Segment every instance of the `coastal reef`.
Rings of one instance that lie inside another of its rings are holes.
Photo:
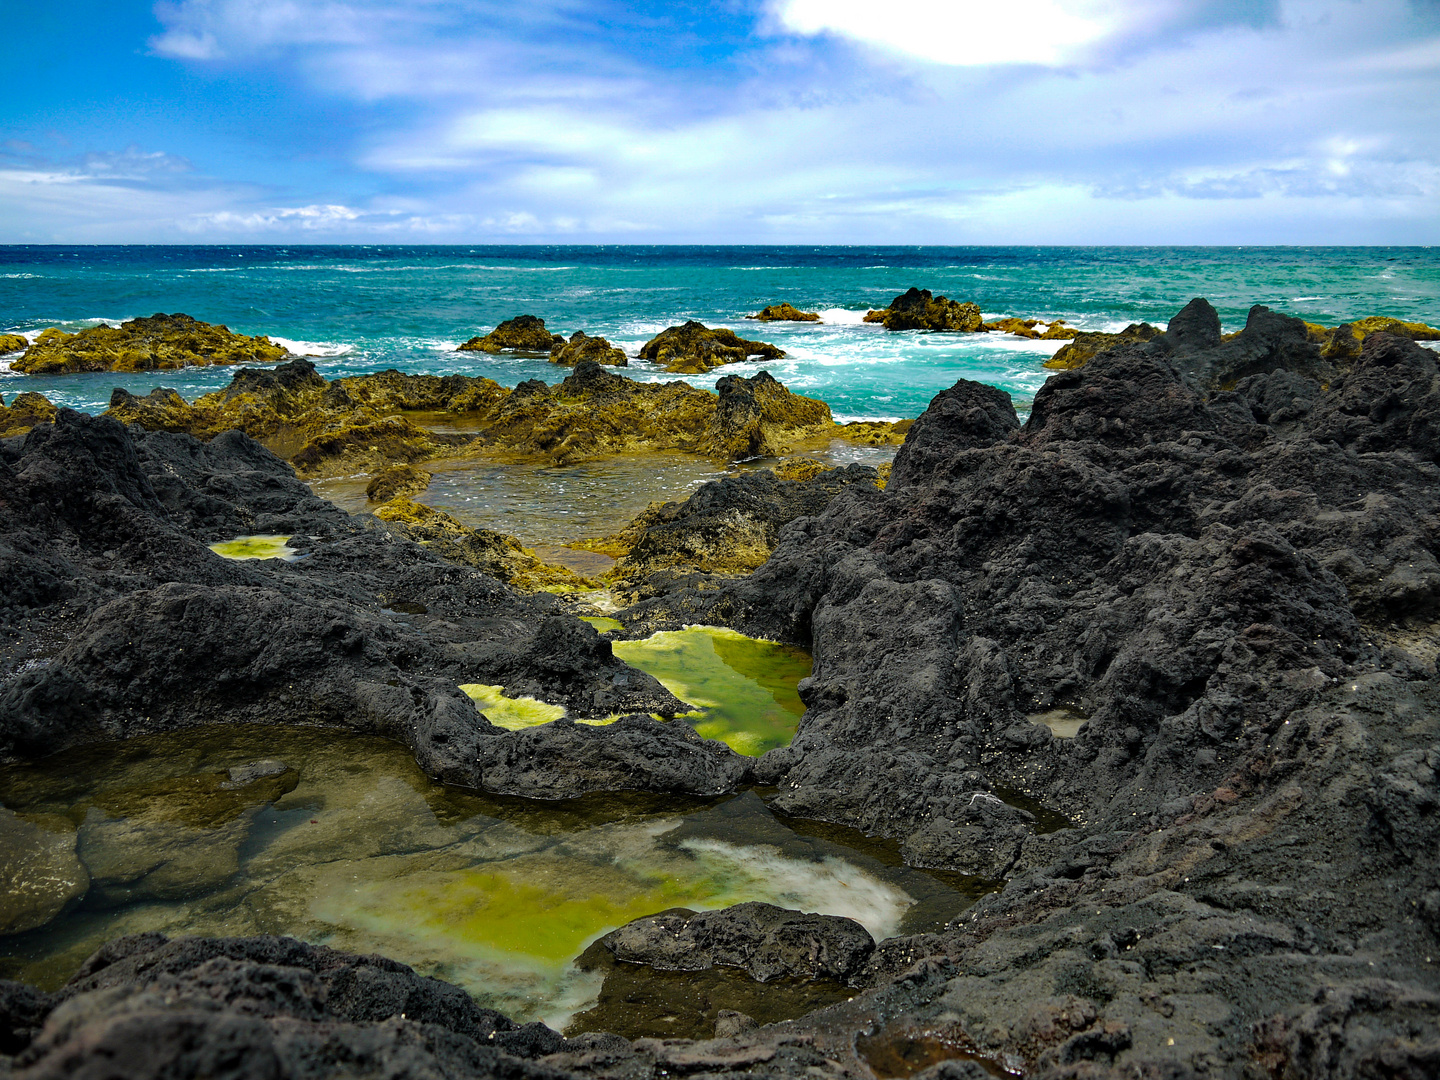
[[[192,366],[278,363],[289,355],[287,349],[272,343],[268,337],[237,334],[222,325],[207,324],[181,313],[167,315],[159,313],[121,323],[118,328],[103,324],[71,334],[53,327],[41,333],[20,358],[11,362],[11,370],[29,374],[59,374],[112,371],[125,372],[177,369]]]
[[[590,360],[603,365],[623,367],[628,365],[628,359],[623,350],[613,346],[603,337],[592,337],[579,330],[569,340],[556,343],[550,351],[551,362],[572,367],[583,361]]]
[[[1009,317],[983,323],[980,329],[986,332],[1001,332],[1032,340],[1066,340],[1073,339],[1081,332],[1057,319],[1047,324],[1036,318],[1020,318]]]
[[[117,388],[107,415],[147,429],[187,433],[204,440],[230,429],[241,430],[291,461],[305,477],[379,471],[396,463],[413,465],[435,457],[465,455],[524,457],[563,464],[628,452],[678,449],[724,462],[762,455],[778,455],[833,436],[870,444],[898,441],[897,424],[836,425],[825,403],[793,394],[767,373],[719,380],[716,394],[679,382],[642,384],[585,359],[558,385],[528,379],[509,391],[485,377],[408,375],[393,371],[326,381],[308,360],[298,358],[272,370],[239,372],[229,387],[187,403],[173,390],[159,389],[142,398]],[[464,419],[471,432],[440,434],[422,426],[438,417]]]
[[[533,315],[524,314],[502,322],[487,334],[473,337],[457,347],[457,351],[480,351],[493,354],[503,352],[549,354],[553,348],[565,345],[564,338],[547,330],[543,319]]]
[[[746,316],[747,319],[767,322],[772,321],[815,322],[821,321],[819,313],[801,311],[788,302],[765,306],[759,313]]]
[[[674,373],[702,374],[724,364],[742,362],[754,357],[769,360],[785,358],[785,352],[772,344],[740,338],[731,330],[721,328],[711,329],[692,319],[683,325],[669,327],[640,348],[639,357]]]
[[[0,354],[6,354],[24,350],[30,345],[29,340],[22,335],[10,333],[0,334]]]
[[[882,324],[890,331],[913,330],[977,332],[982,329],[983,321],[979,307],[975,303],[954,301],[942,296],[934,296],[930,290],[911,287],[907,292],[895,297],[886,309],[868,311],[864,318],[865,322]]]

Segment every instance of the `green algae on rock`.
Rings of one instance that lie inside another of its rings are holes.
[[[771,344],[741,338],[732,331],[724,328],[709,328],[694,319],[681,325],[669,327],[642,346],[639,352],[640,358],[654,363],[672,373],[702,374],[724,364],[742,362],[756,356],[766,360],[783,359],[786,355],[785,351]]]
[[[366,487],[365,493],[369,502],[386,503],[398,497],[411,498],[423,492],[434,477],[430,472],[407,463],[382,469],[371,478]]]
[[[0,335],[0,354],[6,354],[24,350],[29,347],[30,341],[21,334],[6,333]]]
[[[983,320],[979,307],[975,303],[954,301],[942,296],[934,296],[930,290],[911,287],[907,292],[894,298],[888,308],[870,311],[863,317],[864,322],[883,324],[889,331],[916,330],[976,332],[982,330]]]
[[[612,346],[608,340],[601,336],[591,337],[577,330],[568,341],[559,341],[550,350],[551,363],[572,367],[585,360],[591,360],[606,366],[628,366],[628,358],[622,349]]]
[[[564,338],[547,330],[543,319],[536,316],[524,314],[502,322],[486,335],[473,337],[458,347],[457,351],[482,351],[488,353],[511,352],[549,354],[553,348],[564,345]]]
[[[1159,337],[1163,332],[1160,328],[1148,323],[1137,323],[1128,326],[1118,333],[1078,332],[1070,343],[1060,348],[1044,365],[1047,369],[1072,370],[1083,367],[1094,356],[1109,349],[1132,343],[1143,343]]]
[[[1035,318],[1023,318],[1008,317],[983,323],[980,329],[986,332],[1001,332],[1032,340],[1066,340],[1075,338],[1079,332],[1058,319],[1047,323]]]
[[[795,687],[811,672],[810,655],[793,646],[751,638],[722,627],[694,626],[676,631],[661,631],[644,640],[614,642],[612,647],[617,657],[657,678],[675,696],[700,707],[698,712],[682,716],[704,737],[717,739],[744,755],[757,756],[772,748],[788,745],[805,708]]]
[[[302,557],[300,552],[295,551],[288,546],[291,535],[261,534],[237,537],[230,540],[213,543],[209,545],[210,550],[225,558],[235,560],[244,560],[277,558],[286,561],[294,561]]]
[[[821,319],[819,313],[801,311],[789,303],[785,302],[779,304],[766,306],[758,314],[745,316],[749,319],[759,321],[819,322]]]
[[[118,328],[103,324],[72,334],[53,328],[43,331],[20,359],[13,361],[10,369],[27,374],[55,374],[110,371],[127,372],[174,369],[192,366],[277,363],[289,356],[288,350],[272,343],[268,337],[236,334],[225,326],[203,323],[185,314],[158,314],[124,322]]]
[[[58,411],[57,407],[41,394],[30,392],[15,395],[8,408],[0,397],[0,438],[23,434],[38,424],[52,422]]]
[[[564,706],[556,705],[530,697],[510,697],[503,694],[503,686],[483,684],[462,684],[459,688],[473,700],[492,725],[509,730],[517,730],[551,722],[565,716],[567,711]]]

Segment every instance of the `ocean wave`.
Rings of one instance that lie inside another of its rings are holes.
[[[195,268],[187,268],[181,272],[190,273],[213,273],[236,272],[257,269],[263,269],[266,267],[243,266],[238,267]]]
[[[0,276],[0,278],[9,279],[36,279],[42,277],[42,275],[27,273],[7,273]]]
[[[348,355],[355,351],[355,345],[348,343],[322,342],[311,342],[286,338],[271,334],[270,340],[296,355],[316,357],[336,357]]]
[[[1289,299],[1291,303],[1299,302],[1316,301],[1326,299],[1322,296],[1300,296]]]
[[[737,266],[735,267],[728,267],[727,269],[739,271],[787,270],[805,269],[797,266]]]
[[[822,323],[833,325],[879,325],[877,324],[864,324],[863,320],[866,312],[837,308],[818,310]]]

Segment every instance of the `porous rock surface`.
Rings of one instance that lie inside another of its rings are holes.
[[[120,323],[119,328],[103,324],[70,334],[53,327],[41,333],[20,358],[11,362],[11,370],[29,374],[55,374],[109,371],[127,372],[174,369],[192,366],[275,363],[290,355],[286,349],[264,336],[250,336],[234,333],[224,326],[205,323],[184,314],[157,314]]]
[[[1440,509],[1440,380],[1435,353],[1383,331],[1367,337],[1355,367],[1323,383],[1290,326],[1256,312],[1252,340],[1223,340],[1199,303],[1158,339],[1109,350],[1047,381],[1022,427],[995,390],[961,382],[913,426],[885,491],[851,485],[820,515],[787,525],[769,562],[751,576],[707,592],[681,588],[619,614],[660,627],[710,620],[812,648],[816,668],[800,689],[808,708],[791,747],[771,752],[755,767],[778,782],[777,808],[894,837],[908,862],[954,868],[1006,882],[942,933],[881,942],[862,979],[877,988],[862,1012],[875,1024],[951,1024],[979,1051],[1045,1075],[1424,1076],[1440,1058],[1440,775],[1438,513]],[[1087,719],[1074,738],[1059,738],[1028,717],[1064,707]],[[1014,801],[1018,792],[1064,815],[1072,827],[1048,832]],[[890,982],[919,963],[926,975]]]
[[[975,303],[954,301],[942,296],[935,296],[930,290],[911,287],[907,292],[896,297],[886,309],[868,311],[863,321],[881,323],[890,331],[915,330],[976,332],[982,329],[983,321],[979,307]]]
[[[479,787],[478,744],[502,734],[480,715],[458,684],[504,685],[512,695],[542,697],[582,717],[636,711],[674,714],[684,706],[652,679],[613,658],[609,644],[547,594],[521,595],[486,573],[445,559],[374,516],[351,517],[312,495],[286,464],[235,430],[203,443],[187,436],[125,428],[111,419],[61,410],[55,421],[0,444],[0,627],[0,757],[31,758],[85,742],[217,722],[330,724],[405,742],[430,776]],[[211,552],[206,543],[252,534],[290,535],[302,559],[233,561]]]
[[[457,351],[482,351],[488,353],[512,352],[523,353],[549,354],[553,348],[564,345],[564,338],[547,330],[543,319],[533,315],[523,314],[502,322],[487,334],[473,337],[457,347]]]
[[[640,358],[654,363],[673,373],[702,374],[724,364],[744,361],[756,357],[767,360],[784,358],[786,352],[771,344],[741,338],[732,331],[724,328],[710,328],[692,319],[682,325],[669,327],[642,346],[639,352]]]

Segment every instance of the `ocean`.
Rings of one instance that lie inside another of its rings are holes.
[[[1205,296],[1218,308],[1227,331],[1240,328],[1252,303],[1330,325],[1373,314],[1440,324],[1440,248],[1142,248],[553,246],[0,246],[0,325],[33,337],[50,325],[72,330],[159,312],[181,312],[249,334],[263,334],[312,359],[327,378],[394,368],[410,372],[485,375],[509,387],[531,377],[554,383],[567,373],[544,361],[454,351],[459,343],[517,314],[539,314],[554,332],[602,335],[631,354],[665,327],[694,319],[779,345],[789,354],[781,361],[730,366],[710,377],[688,376],[691,383],[710,386],[719,375],[768,370],[794,391],[826,400],[838,419],[896,419],[918,415],[936,393],[963,377],[1002,387],[1023,413],[1048,373],[1042,365],[1062,343],[994,334],[891,333],[859,320],[912,285],[978,304],[986,316],[1061,318],[1079,329],[1113,331],[1143,320],[1162,325],[1193,296]],[[115,385],[139,394],[164,385],[190,399],[228,384],[234,370],[214,367],[131,375],[22,376],[0,361],[0,397],[34,389],[61,405],[102,412]],[[782,300],[823,315],[821,324],[756,323],[743,317]],[[676,378],[634,360],[626,374],[645,381]]]

